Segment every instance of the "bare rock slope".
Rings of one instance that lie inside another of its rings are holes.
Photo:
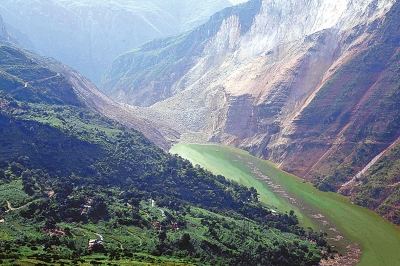
[[[254,154],[278,163],[282,168],[311,181],[321,189],[337,191],[376,157],[396,141],[400,135],[399,63],[400,33],[399,25],[400,3],[394,0],[375,0],[361,1],[347,0],[333,1],[315,0],[307,1],[254,0],[232,8],[226,9],[216,14],[205,24],[192,31],[176,37],[153,41],[119,57],[107,71],[102,80],[102,85],[114,99],[132,105],[131,109],[136,115],[158,123],[166,123],[180,134],[178,141],[211,141],[229,144],[246,149]],[[373,209],[377,209],[387,196],[382,194],[374,205],[364,204]],[[345,192],[356,198],[360,193],[357,186]],[[395,178],[384,185],[389,186],[400,181]],[[367,177],[363,186],[369,182]]]

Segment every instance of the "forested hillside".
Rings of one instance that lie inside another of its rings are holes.
[[[145,138],[141,133],[129,129],[87,108],[65,77],[40,65],[25,52],[6,46],[0,46],[0,263],[5,265],[48,264],[58,265],[86,263],[97,264],[129,264],[137,262],[173,264],[220,265],[316,265],[321,258],[328,255],[320,251],[329,250],[322,234],[301,228],[292,212],[284,214],[271,211],[272,207],[258,202],[255,188],[248,188],[194,166],[180,157],[168,155]]]

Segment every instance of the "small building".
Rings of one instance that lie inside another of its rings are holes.
[[[157,221],[153,221],[152,226],[153,224],[153,227],[160,231],[162,230],[162,227],[161,222]]]
[[[179,227],[177,223],[175,222],[171,222],[170,229],[171,230],[173,230],[178,231],[179,229]]]
[[[89,239],[88,242],[88,248],[91,249],[102,247],[103,247],[104,238],[100,234],[96,233],[97,236],[99,236],[100,240],[96,239]]]
[[[98,247],[103,245],[103,241],[102,240],[94,239],[89,239],[88,242],[88,248],[91,249]]]

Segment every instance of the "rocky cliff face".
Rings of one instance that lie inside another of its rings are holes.
[[[168,98],[177,93],[186,89],[193,82],[192,78],[196,79],[214,66],[212,60],[213,54],[205,54],[205,48],[210,41],[220,30],[221,25],[224,24],[227,29],[231,26],[227,24],[231,21],[240,20],[240,29],[232,29],[244,33],[248,31],[255,15],[260,11],[261,5],[261,1],[256,1],[251,4],[246,4],[226,9],[213,15],[207,23],[191,31],[184,33],[180,36],[163,39],[159,39],[145,44],[138,48],[117,58],[104,75],[101,82],[101,88],[115,99],[125,102],[140,106],[148,106],[160,101]],[[194,69],[199,60],[205,64]],[[225,19],[232,17],[230,21],[225,21]]]
[[[238,7],[227,9],[213,16],[209,22],[193,31],[177,37],[150,42],[117,59],[105,75],[102,83],[115,99],[129,104],[149,107],[132,107],[133,112],[152,121],[164,121],[181,134],[181,141],[215,141],[237,146],[278,163],[282,168],[314,182],[322,190],[339,190],[343,184],[350,180],[379,154],[395,142],[400,135],[399,116],[399,45],[399,2],[393,0],[355,1],[351,0],[331,1],[317,0],[305,1],[253,0]],[[356,198],[360,191],[356,186],[342,191]],[[373,206],[365,204],[374,209],[382,204],[382,200]]]
[[[0,12],[7,23],[18,29],[29,37],[33,44],[28,46],[34,47],[43,55],[53,57],[75,68],[96,82],[98,82],[102,73],[115,57],[149,40],[178,33],[199,25],[208,19],[211,14],[232,4],[228,0],[208,1],[185,1],[177,0],[169,1],[153,0],[149,1],[137,0],[110,1],[106,0],[89,1],[85,0],[30,0],[24,1],[12,0],[0,2]]]

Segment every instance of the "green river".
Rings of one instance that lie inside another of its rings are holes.
[[[368,209],[352,204],[348,198],[335,193],[319,191],[310,184],[292,175],[280,170],[272,163],[253,156],[244,151],[225,146],[188,144],[179,144],[172,147],[171,152],[189,160],[195,165],[197,164],[215,173],[236,181],[246,186],[257,188],[260,200],[277,208],[277,210],[285,212],[293,209],[304,227],[311,227],[315,230],[321,230],[328,233],[329,243],[342,254],[352,253],[346,257],[361,261],[355,265],[382,266],[400,266],[400,227],[394,225]],[[361,249],[362,255],[358,256]]]

